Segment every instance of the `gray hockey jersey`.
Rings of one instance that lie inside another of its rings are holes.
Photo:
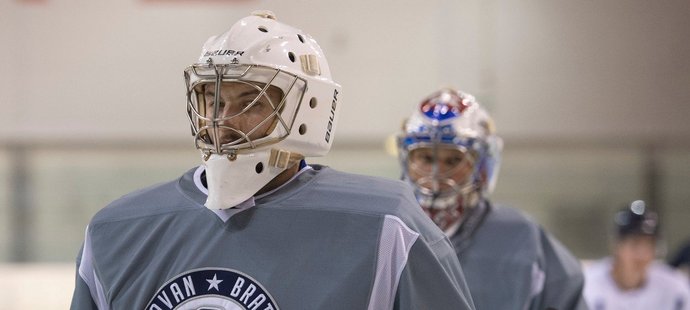
[[[518,210],[494,206],[484,200],[450,239],[455,246],[477,309],[556,309],[560,310],[575,309],[587,309],[582,294],[584,279],[579,261],[570,254],[568,250],[539,226],[527,218]]]
[[[202,206],[207,198],[199,177],[202,168],[192,169],[178,180],[135,192],[118,199],[97,213],[88,226],[85,241],[77,261],[76,285],[71,309],[139,309],[152,310],[175,309],[249,309],[253,310],[290,309],[474,309],[458,260],[450,242],[419,208],[409,188],[402,182],[348,174],[317,165],[301,170],[296,177],[273,192],[256,198],[253,204],[223,211],[212,211]]]

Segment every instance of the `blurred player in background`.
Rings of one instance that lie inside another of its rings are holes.
[[[241,19],[226,32],[207,41],[197,62],[185,70],[187,109],[196,148],[200,150],[203,164],[188,171],[177,180],[141,190],[122,197],[96,214],[88,226],[83,248],[78,258],[78,271],[71,309],[249,309],[254,310],[291,309],[474,309],[458,260],[449,242],[418,207],[410,188],[402,182],[342,173],[326,167],[306,164],[303,157],[325,155],[331,146],[338,115],[342,104],[341,87],[332,80],[327,61],[315,40],[303,31],[277,21],[271,12],[263,11]]]
[[[680,273],[675,271],[663,263],[655,260],[659,235],[659,220],[656,213],[648,209],[643,200],[637,200],[615,214],[616,237],[612,251],[612,256],[590,264],[585,268],[585,275],[586,283],[584,293],[587,302],[592,310],[629,309],[681,310],[690,308],[690,289],[687,282]]]
[[[425,212],[445,233],[454,245],[464,271],[477,309],[586,309],[582,296],[583,277],[579,263],[562,245],[539,226],[530,220],[518,210],[493,205],[487,197],[494,187],[499,169],[502,140],[496,135],[493,121],[485,110],[471,95],[449,88],[443,88],[424,99],[411,116],[403,123],[403,130],[398,137],[398,151],[404,179],[413,186],[418,201]]]

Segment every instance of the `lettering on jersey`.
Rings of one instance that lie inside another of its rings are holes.
[[[204,57],[215,56],[241,56],[243,55],[245,51],[238,51],[226,49],[221,50],[207,51],[204,53]]]
[[[145,309],[150,310],[197,309],[251,310],[275,310],[279,309],[272,297],[261,284],[247,275],[235,270],[218,268],[205,268],[189,271],[170,280],[157,291],[148,304]]]
[[[333,98],[331,108],[330,115],[327,126],[327,130],[325,136],[325,140],[327,143],[331,141],[330,140],[332,132],[333,124],[335,116],[335,112],[337,104],[337,99],[338,91],[339,90],[335,89],[333,94]]]

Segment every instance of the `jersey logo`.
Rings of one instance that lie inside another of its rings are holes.
[[[162,286],[151,299],[145,310],[192,310],[275,310],[279,309],[271,295],[267,292],[263,286],[249,276],[236,270],[220,268],[203,268],[189,271],[175,277]]]

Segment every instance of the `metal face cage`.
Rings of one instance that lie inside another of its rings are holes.
[[[214,64],[210,58],[208,63],[193,65],[184,70],[187,101],[187,113],[196,147],[207,157],[213,154],[222,154],[232,158],[238,154],[262,146],[276,143],[289,136],[307,86],[307,81],[293,74],[274,68],[258,65]]]
[[[476,190],[476,184],[477,152],[460,145],[429,143],[417,143],[409,146],[407,153],[406,173],[418,192],[432,200],[444,197],[454,197],[458,195],[466,195]]]

